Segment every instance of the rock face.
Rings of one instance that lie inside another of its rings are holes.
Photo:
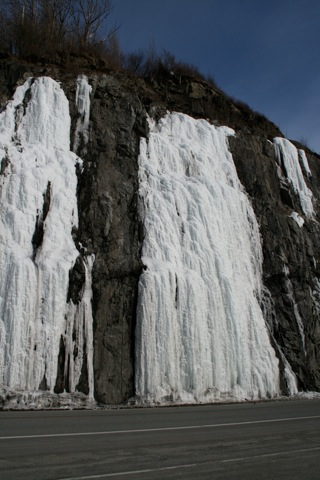
[[[307,150],[308,172],[300,157],[304,181],[312,193],[313,215],[307,215],[281,154],[277,156],[273,138],[282,136],[278,128],[262,116],[252,112],[246,107],[229,99],[213,86],[190,78],[164,73],[156,79],[142,80],[118,73],[99,74],[86,71],[91,88],[88,132],[78,133],[77,124],[80,115],[76,100],[76,76],[54,68],[25,65],[16,62],[2,61],[0,68],[0,88],[2,102],[10,98],[16,86],[31,76],[50,76],[60,83],[69,101],[71,120],[71,144],[83,162],[77,169],[78,181],[78,228],[73,230],[73,239],[80,254],[69,274],[69,286],[66,296],[76,304],[81,300],[85,282],[85,259],[94,254],[92,290],[94,397],[98,402],[113,403],[125,403],[135,395],[135,334],[139,279],[144,268],[141,259],[141,249],[145,232],[139,211],[138,159],[141,139],[148,136],[148,116],[157,120],[165,115],[166,110],[182,112],[196,118],[204,118],[214,125],[225,125],[235,130],[235,135],[230,137],[229,143],[239,178],[249,197],[259,224],[263,251],[263,282],[265,289],[262,305],[274,349],[279,360],[282,394],[290,393],[286,373],[290,366],[296,377],[299,390],[320,390],[320,256],[319,243],[320,157]],[[77,390],[87,394],[85,366]],[[41,242],[42,227],[39,223],[33,240],[34,248]],[[50,199],[49,187],[44,199],[44,211]],[[6,158],[1,161],[1,175],[6,169]],[[59,381],[63,390],[63,371]]]
[[[95,391],[97,401],[117,403],[125,401],[134,394],[134,343],[135,315],[138,279],[141,272],[139,226],[137,214],[138,169],[139,137],[146,134],[146,123],[144,107],[137,96],[112,76],[106,76],[94,79],[91,100],[91,111],[90,140],[87,147],[87,153],[78,152],[85,162],[83,171],[79,176],[79,230],[77,234],[79,241],[95,255],[93,278],[94,352]]]
[[[301,207],[300,199],[293,189],[291,184],[285,181],[285,171],[283,181],[279,181],[274,148],[266,137],[240,134],[230,142],[240,179],[249,194],[260,225],[260,229],[263,240],[263,270],[264,284],[270,291],[274,309],[272,324],[274,338],[283,351],[297,377],[299,389],[308,390],[319,390],[320,384],[319,368],[320,362],[319,311],[318,303],[319,253],[319,190],[318,186],[319,172],[319,157],[308,152],[308,160],[312,174],[310,177],[304,171],[304,178],[313,195],[314,215],[310,218],[306,217]],[[291,215],[294,210],[305,220],[301,228]],[[301,328],[304,332],[305,346],[301,341]]]

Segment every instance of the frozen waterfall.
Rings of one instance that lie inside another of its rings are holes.
[[[142,254],[145,269],[140,279],[136,334],[136,392],[138,401],[143,403],[198,402],[251,399],[279,395],[279,374],[278,361],[271,345],[259,302],[262,290],[261,277],[262,254],[258,226],[254,213],[237,175],[227,140],[234,132],[226,127],[216,128],[204,120],[195,120],[183,114],[169,113],[158,123],[151,121],[148,139],[141,139],[139,164],[140,196],[140,214],[144,227],[144,238]]]
[[[303,169],[310,178],[311,173],[305,153],[303,150],[298,150],[288,139],[277,137],[273,139],[276,156],[279,166],[283,169],[286,179],[292,186],[295,193],[299,196],[301,207],[305,215],[310,218],[313,216],[314,212],[312,201],[312,193],[306,184],[301,166],[302,165]]]
[[[84,259],[85,280],[82,298],[78,305],[73,305],[71,300],[67,303],[69,273],[79,255],[72,237],[72,229],[77,227],[78,220],[76,190],[77,184],[75,166],[79,159],[70,149],[70,120],[68,100],[57,82],[47,77],[29,80],[19,88],[0,116],[0,200],[2,211],[0,221],[0,389],[33,391],[38,389],[54,392],[59,367],[65,376],[64,388],[71,392],[75,390],[85,364],[89,395],[93,397],[92,351],[91,272],[93,257]],[[58,365],[59,351],[64,350],[59,362],[64,361],[64,365]]]

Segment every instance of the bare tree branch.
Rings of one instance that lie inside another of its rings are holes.
[[[97,55],[102,53],[118,28],[107,28],[107,19],[111,13],[113,8],[111,0],[0,0],[0,17],[1,23],[4,27],[0,32],[0,47],[14,54],[22,56],[32,54],[45,56],[70,48],[80,52],[79,48],[97,49]],[[116,46],[113,39],[113,51],[116,52]]]
[[[82,43],[87,45],[99,41],[98,35],[104,27],[104,22],[113,10],[113,6],[110,0],[78,0],[74,18],[76,31]]]

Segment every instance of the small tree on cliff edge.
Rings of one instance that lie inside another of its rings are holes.
[[[73,29],[75,34],[79,39],[82,45],[89,45],[105,41],[110,36],[110,32],[106,34],[105,21],[112,11],[113,10],[113,6],[110,0],[77,0],[73,13]]]

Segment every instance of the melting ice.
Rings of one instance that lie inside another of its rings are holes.
[[[78,306],[67,305],[69,272],[79,254],[72,239],[72,229],[78,225],[77,211],[75,163],[79,160],[70,150],[70,120],[68,100],[59,85],[54,80],[45,77],[34,80],[30,79],[16,91],[14,97],[0,115],[0,158],[1,164],[0,189],[0,200],[2,211],[0,221],[0,388],[31,390],[40,389],[54,391],[57,376],[59,348],[63,339],[65,358],[64,372],[69,381],[65,388],[75,389],[80,377],[82,364],[86,355],[88,376],[92,375],[92,334],[90,330],[91,315],[90,278],[93,258],[87,258],[85,267],[87,273],[82,300]],[[89,378],[89,395],[93,395],[91,378]],[[71,338],[66,338],[71,327]]]
[[[145,403],[186,402],[201,402],[229,399],[257,398],[275,396],[279,393],[279,380],[278,361],[271,345],[259,302],[262,288],[261,277],[262,252],[257,222],[251,206],[238,178],[231,154],[228,149],[228,136],[235,134],[232,130],[225,127],[216,128],[203,120],[195,120],[183,114],[169,113],[158,123],[150,122],[150,132],[147,140],[141,139],[139,166],[140,188],[140,213],[144,226],[144,238],[142,256],[145,268],[140,280],[136,335],[136,391],[138,400]]]

